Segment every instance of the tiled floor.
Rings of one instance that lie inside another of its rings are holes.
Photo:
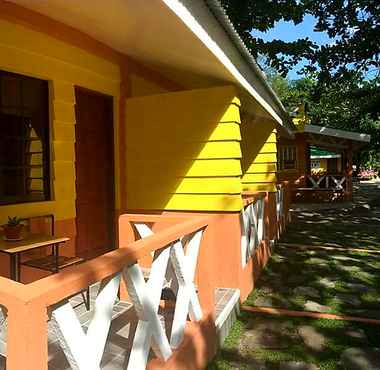
[[[133,333],[137,320],[132,304],[120,301],[114,305],[113,312],[113,317],[110,331],[101,364],[101,369],[106,370],[115,370],[124,368],[128,360],[128,354],[131,347],[131,339],[129,334]],[[71,369],[66,357],[59,344],[52,322],[49,322],[48,326],[49,330],[48,337],[49,370],[67,370]],[[235,289],[219,288],[215,290],[215,295],[216,317],[220,314],[225,306],[234,294]],[[86,311],[85,305],[83,304],[75,308],[75,312],[85,332],[94,311]],[[162,322],[166,327],[167,332],[170,332],[170,325],[173,315],[173,309],[166,309],[165,312],[160,311],[160,315]],[[91,302],[91,308],[93,308],[99,285],[93,285],[90,290]],[[75,306],[83,302],[82,295],[77,295],[69,301]],[[5,368],[5,363],[4,358],[0,356],[0,370]],[[6,328],[3,327],[0,337],[6,339]],[[164,324],[169,322],[169,326]]]
[[[216,320],[222,312],[225,307],[228,303],[233,297],[236,291],[236,289],[226,288],[216,288],[214,296],[215,308]]]

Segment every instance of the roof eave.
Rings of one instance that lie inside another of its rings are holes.
[[[233,75],[235,79],[261,106],[272,118],[276,123],[284,128],[291,137],[293,134],[293,130],[290,124],[290,119],[280,100],[269,85],[263,73],[258,66],[236,31],[218,0],[205,0],[201,2],[192,0],[162,0],[192,31],[209,49],[229,71]],[[225,50],[229,48],[233,48],[235,52],[233,57]],[[250,82],[250,78],[257,81],[257,84]],[[222,29],[224,36],[217,33]],[[220,29],[216,30],[215,21]],[[207,9],[202,8],[203,2]],[[264,92],[265,98],[259,91]]]

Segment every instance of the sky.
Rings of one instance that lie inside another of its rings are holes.
[[[314,32],[313,30],[316,20],[312,15],[306,15],[302,23],[295,25],[291,22],[280,21],[276,23],[275,27],[267,32],[260,32],[255,30],[251,33],[262,38],[266,41],[270,41],[275,39],[279,39],[285,41],[294,41],[300,38],[308,37],[319,45],[332,42],[332,40],[328,37],[327,33],[321,32]],[[301,61],[293,70],[289,72],[288,77],[290,79],[296,79],[301,77],[297,73],[302,67],[307,62]]]

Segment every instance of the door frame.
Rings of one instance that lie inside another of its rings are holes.
[[[116,184],[117,184],[115,163],[116,163],[115,133],[116,124],[115,119],[115,108],[114,101],[115,97],[98,91],[89,89],[78,85],[74,85],[75,106],[76,104],[76,92],[81,91],[88,94],[102,97],[108,100],[110,110],[108,119],[111,129],[112,134],[110,139],[111,151],[111,164],[112,172],[110,177],[112,193],[110,196],[112,207],[109,221],[112,247],[110,250],[119,248],[116,244],[117,239],[116,235],[117,227],[115,220],[117,211],[116,206],[116,195],[117,189]],[[76,228],[75,241],[75,252],[78,256],[78,229],[77,225],[78,221],[77,214],[77,204],[75,204],[75,223]],[[75,128],[75,143],[74,147],[75,155],[75,176],[77,177],[76,151],[77,143],[77,131]],[[75,192],[77,197],[77,192],[76,179],[75,182]]]

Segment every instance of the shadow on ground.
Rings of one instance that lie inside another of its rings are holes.
[[[346,249],[323,250],[294,248],[280,243],[274,248],[274,253],[261,275],[256,288],[247,299],[246,305],[262,306],[321,312],[345,314],[380,319],[380,255],[373,251],[380,251],[380,188],[376,185],[362,185],[356,188],[354,204],[327,210],[316,210],[311,207],[297,207],[293,214],[293,221],[281,239],[282,243],[293,244],[346,247]],[[246,369],[271,370],[296,370],[380,369],[380,351],[375,348],[380,342],[380,326],[353,322],[319,319],[278,317],[262,314],[242,313],[231,332],[215,361],[209,365],[208,370]],[[372,253],[351,251],[348,247],[369,249]]]

